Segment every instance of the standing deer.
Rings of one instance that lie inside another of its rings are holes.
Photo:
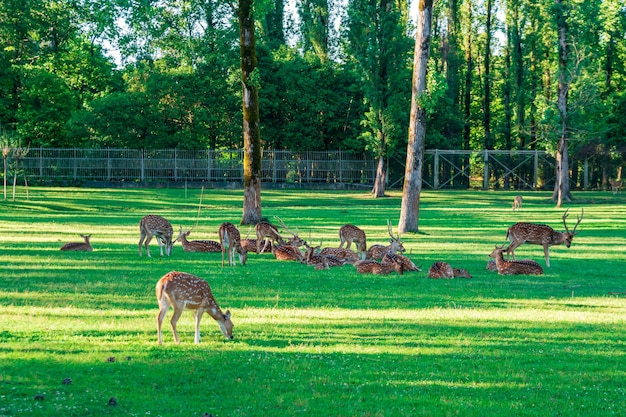
[[[618,179],[619,180],[610,180],[610,183],[613,194],[617,194],[621,190],[622,186],[622,181]]]
[[[86,235],[80,234],[80,235],[84,240],[84,242],[69,242],[63,245],[60,249],[62,251],[84,251],[89,252],[94,251],[90,243],[90,235]]]
[[[503,254],[503,248],[496,246],[489,256],[495,259],[495,265],[499,275],[542,275],[543,271],[542,267],[537,262],[530,260],[509,261],[504,259]]]
[[[268,244],[274,245],[278,242],[280,244],[284,243],[283,239],[280,235],[276,227],[268,222],[260,222],[255,225],[256,239],[256,252],[257,254],[265,252]],[[263,244],[263,248],[261,249],[261,244]],[[267,238],[267,240],[263,239]]]
[[[180,241],[182,245],[185,252],[221,252],[221,245],[219,242],[211,240],[196,240],[188,241],[187,238],[191,231],[189,230],[183,231],[181,227],[178,237],[173,242]]]
[[[139,256],[142,256],[142,244],[145,238],[145,248],[148,257],[151,257],[149,249],[149,243],[154,235],[159,246],[161,256],[163,256],[163,248],[165,245],[165,252],[167,256],[170,256],[173,244],[172,238],[173,236],[173,229],[171,223],[164,218],[158,215],[147,215],[140,220],[140,238],[138,246],[139,248]]]
[[[356,252],[360,255],[361,259],[365,259],[367,249],[365,232],[356,226],[350,224],[346,224],[340,228],[339,232],[340,242],[339,248],[343,248],[344,243],[346,243],[346,248],[349,249],[353,241],[357,247],[357,251]]]
[[[381,245],[377,244],[373,245],[367,250],[366,255],[366,259],[372,259],[379,260],[383,258],[387,252],[392,252],[390,253],[395,254],[398,252],[404,252],[405,250],[399,236],[394,236],[392,230],[391,222],[387,220],[388,232],[390,239],[390,244],[386,246]]]
[[[179,344],[180,342],[176,327],[177,322],[185,309],[193,310],[195,319],[195,343],[200,343],[200,321],[204,312],[208,313],[218,324],[223,335],[228,339],[233,339],[232,330],[233,326],[230,311],[223,313],[214,298],[209,284],[204,280],[194,275],[182,272],[171,271],[162,277],[156,284],[156,295],[159,306],[159,312],[157,316],[158,343],[162,345],[162,323],[170,305],[173,306],[174,311],[171,322],[175,342]]]
[[[512,207],[514,213],[517,210],[522,208],[522,205],[523,199],[522,195],[517,195],[514,199],[514,200]]]
[[[239,258],[241,265],[245,265],[247,258],[247,251],[241,245],[240,240],[241,240],[239,231],[232,223],[224,222],[219,229],[219,234],[222,256],[222,268],[224,265],[225,251],[228,251],[228,262],[229,266],[234,266],[234,255],[236,251],[239,255]]]
[[[507,230],[506,238],[510,240],[510,245],[506,250],[508,259],[510,254],[516,260],[514,250],[524,243],[543,245],[544,251],[546,266],[550,268],[549,255],[549,246],[565,244],[568,249],[576,233],[576,229],[582,220],[584,213],[583,209],[573,230],[570,232],[565,221],[568,216],[568,210],[566,210],[562,217],[565,228],[565,232],[558,232],[549,226],[541,224],[526,223],[524,222],[516,223]]]

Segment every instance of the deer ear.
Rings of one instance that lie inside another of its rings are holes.
[[[231,314],[229,310],[228,309],[224,315],[224,319],[227,320],[231,318]]]

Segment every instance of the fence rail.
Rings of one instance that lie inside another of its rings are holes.
[[[243,150],[189,150],[167,149],[161,150],[54,148],[31,148],[18,165],[30,180],[45,182],[166,182],[199,181],[211,183],[239,183],[243,181]],[[450,188],[492,188],[496,187],[534,189],[551,187],[554,177],[554,159],[544,151],[487,151],[425,150],[424,158],[423,187],[435,189]],[[262,157],[262,182],[270,183],[317,184],[330,187],[337,184],[369,187],[375,182],[377,159],[369,154],[356,154],[344,151],[308,152],[296,152],[264,149]],[[396,172],[395,178],[387,183],[389,187],[401,186],[403,172]]]

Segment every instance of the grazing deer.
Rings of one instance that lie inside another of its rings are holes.
[[[159,312],[157,316],[158,344],[162,344],[162,324],[170,304],[174,310],[171,322],[175,343],[180,343],[176,325],[182,313],[186,309],[194,310],[195,322],[195,343],[200,343],[200,321],[204,312],[208,313],[218,324],[223,335],[228,339],[233,339],[232,330],[233,326],[230,311],[223,313],[214,298],[209,284],[204,280],[194,275],[182,272],[171,271],[162,277],[156,284],[156,295],[159,306]]]
[[[276,227],[268,222],[260,222],[255,225],[256,239],[256,252],[257,254],[265,252],[268,245],[275,245],[277,241],[280,244],[284,243],[283,239],[280,235]],[[261,244],[263,244],[263,249],[260,248]],[[267,238],[267,240],[263,239]]]
[[[139,225],[140,229],[139,252],[139,256],[142,256],[142,244],[145,238],[145,248],[148,257],[151,257],[149,249],[149,243],[154,235],[159,246],[161,256],[163,256],[163,248],[165,245],[165,252],[167,256],[170,256],[173,244],[172,238],[173,236],[173,229],[171,223],[163,217],[156,215],[147,215],[141,219]]]
[[[180,241],[182,245],[185,252],[221,252],[221,245],[219,242],[211,240],[196,240],[188,241],[187,238],[190,234],[190,230],[183,231],[181,226],[179,236],[173,242]]]
[[[234,257],[235,252],[239,253],[239,258],[241,265],[245,265],[247,258],[247,251],[241,245],[240,240],[241,240],[239,231],[232,223],[224,222],[220,227],[218,232],[219,234],[222,257],[222,267],[224,266],[225,260],[224,260],[226,250],[228,253],[228,262],[229,266],[233,266],[235,262]]]
[[[622,186],[622,181],[618,179],[618,180],[609,180],[613,194],[617,194],[621,190]]]
[[[510,254],[516,260],[514,250],[524,243],[543,245],[546,264],[550,268],[549,255],[549,246],[565,244],[568,249],[576,233],[576,229],[582,220],[584,213],[583,209],[573,230],[570,233],[565,220],[568,216],[568,210],[566,210],[562,217],[565,228],[565,232],[558,232],[549,226],[541,224],[526,223],[524,222],[516,223],[507,230],[506,238],[510,240],[510,245],[506,250],[508,259]]]
[[[405,250],[401,241],[400,242],[399,234],[397,237],[393,235],[391,223],[390,221],[387,221],[388,228],[388,232],[390,237],[390,244],[387,246],[377,244],[373,245],[367,250],[366,255],[366,259],[370,259],[379,260],[383,258],[387,252],[391,252],[393,254],[400,252],[404,252]]]
[[[339,260],[344,261],[344,263],[350,263],[352,264],[361,259],[358,254],[350,249],[342,248],[326,247],[321,250],[319,254],[322,256],[333,257]]]
[[[494,258],[497,271],[499,275],[542,275],[543,271],[542,267],[537,262],[530,260],[509,261],[504,259],[502,247],[496,246],[490,255],[490,257]]]
[[[404,274],[403,264],[395,255],[388,253],[389,257],[387,262],[380,262],[373,260],[360,260],[354,263],[358,273],[365,274],[375,274],[384,275],[389,274],[395,271],[400,275]]]
[[[353,241],[357,247],[357,251],[356,252],[360,255],[361,259],[365,259],[367,253],[366,236],[364,231],[359,228],[355,226],[350,224],[346,224],[340,228],[339,232],[340,242],[339,248],[343,247],[344,243],[346,243],[346,248],[349,249]]]
[[[433,263],[429,269],[428,274],[429,277],[438,279],[441,278],[450,278],[448,279],[454,278],[454,271],[450,264],[446,262],[439,261],[434,263]]]
[[[79,251],[92,252],[93,249],[90,243],[90,235],[86,235],[80,234],[80,235],[84,240],[84,242],[69,242],[63,245],[59,250],[66,251]]]
[[[514,200],[512,207],[514,213],[517,210],[522,208],[522,205],[523,199],[522,195],[517,195],[514,199]]]
[[[402,263],[404,272],[405,271],[421,271],[421,269],[415,264],[406,256],[398,253],[395,253],[395,258],[399,260]],[[388,262],[391,261],[390,257],[388,254],[384,254],[386,255],[382,258],[382,263]]]

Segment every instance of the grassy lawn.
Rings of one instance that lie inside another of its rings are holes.
[[[584,207],[584,217],[571,248],[556,246],[551,249],[551,266],[543,276],[500,276],[485,269],[493,246],[504,242],[507,227],[518,221],[545,223],[562,232],[562,209],[556,209],[545,192],[525,192],[523,209],[512,212],[513,192],[450,191],[422,193],[419,233],[401,236],[411,258],[426,271],[433,262],[442,260],[471,271],[473,279],[432,280],[425,271],[384,276],[359,275],[351,265],[322,272],[301,264],[276,261],[270,254],[249,254],[248,265],[221,268],[221,254],[185,253],[177,243],[170,258],[160,257],[154,240],[151,246],[152,258],[138,257],[139,219],[149,212],[169,218],[176,230],[196,226],[189,239],[216,239],[222,221],[240,222],[243,192],[236,190],[205,190],[198,218],[199,189],[102,190],[75,188],[31,188],[28,202],[22,192],[16,202],[0,201],[0,416],[201,416],[206,412],[218,417],[288,416],[597,416],[624,415],[626,400],[626,194],[579,192],[570,207],[570,228]],[[349,222],[365,229],[369,244],[388,242],[386,219],[397,225],[401,197],[398,191],[383,199],[373,199],[364,191],[263,191],[263,214],[272,222],[276,214],[310,243],[338,246],[338,227]],[[178,324],[182,344],[174,345],[167,313],[163,346],[156,344],[157,304],[153,289],[158,279],[171,270],[185,271],[207,279],[221,308],[232,312],[235,340],[226,341],[209,315],[202,317],[202,344],[193,345],[193,314],[185,312]],[[93,253],[60,252],[63,243],[80,240],[79,233],[92,234]],[[520,258],[532,258],[545,267],[541,246],[522,245],[515,253]],[[112,396],[118,405],[108,405]]]

